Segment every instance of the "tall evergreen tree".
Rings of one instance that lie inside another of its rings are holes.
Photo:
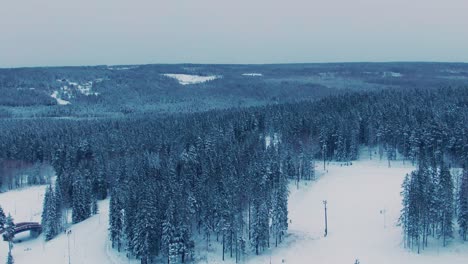
[[[77,175],[77,177],[73,183],[72,210],[72,219],[73,223],[77,223],[82,221],[90,217],[91,213],[91,199],[90,186],[86,180],[81,175]]]
[[[57,212],[56,207],[56,201],[54,192],[51,185],[49,185],[46,190],[45,196],[44,197],[42,217],[41,221],[43,228],[46,241],[51,239],[56,236],[58,232],[57,227],[57,221],[58,221],[56,213]]]
[[[0,229],[3,228],[6,222],[6,216],[4,212],[2,207],[0,205]]]
[[[8,249],[7,264],[13,264],[14,262],[14,260],[12,254],[13,243],[12,241],[14,234],[14,227],[15,225],[13,219],[10,214],[9,214],[6,219],[4,234],[4,239],[5,237],[8,242]]]
[[[12,255],[11,250],[8,252],[6,264],[14,264],[14,259]]]
[[[447,239],[453,237],[453,225],[454,207],[453,190],[454,188],[452,179],[449,168],[445,165],[442,165],[440,171],[440,192],[438,196],[442,199],[441,216],[441,223],[439,235],[443,237],[443,245],[446,246],[447,244]]]
[[[457,199],[458,205],[458,218],[457,216],[458,224],[460,229],[459,231],[461,236],[463,240],[467,241],[468,229],[468,171],[465,166],[463,172],[461,182],[461,184]]]

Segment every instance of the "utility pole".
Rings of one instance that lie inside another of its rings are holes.
[[[327,221],[327,200],[323,200],[324,207],[325,217],[325,230],[324,237],[326,237],[328,232]]]

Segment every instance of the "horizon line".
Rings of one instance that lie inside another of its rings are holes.
[[[317,62],[286,62],[264,63],[213,63],[191,62],[177,62],[171,63],[167,62],[155,63],[129,64],[87,64],[65,65],[44,65],[22,66],[4,67],[0,67],[0,70],[15,69],[47,68],[68,68],[91,67],[104,67],[127,66],[138,66],[161,65],[211,65],[228,66],[232,65],[247,66],[257,66],[280,65],[301,65],[324,64],[393,64],[391,63],[410,64],[412,63],[419,64],[468,64],[468,62],[462,61],[430,61],[414,60],[416,61],[408,60],[409,61],[401,60],[396,60],[394,61],[331,61],[327,62],[323,61]]]

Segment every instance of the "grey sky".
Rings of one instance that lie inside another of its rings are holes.
[[[148,63],[270,63],[360,61],[457,61],[468,62],[468,0],[253,0],[77,0],[0,0],[0,67],[52,65],[141,64]]]

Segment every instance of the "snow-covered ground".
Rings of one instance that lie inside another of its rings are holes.
[[[256,77],[260,77],[264,75],[261,73],[244,73],[241,75],[245,76]]]
[[[323,171],[323,164],[317,162],[317,172],[321,175],[316,182],[302,183],[298,190],[294,184],[290,184],[289,215],[291,220],[288,237],[279,247],[268,250],[259,256],[246,256],[246,263],[324,263],[331,264],[354,263],[357,258],[362,264],[373,263],[410,264],[468,263],[468,243],[462,244],[457,236],[447,248],[433,244],[419,255],[403,248],[401,228],[396,225],[401,205],[400,189],[405,174],[414,169],[408,162],[404,165],[401,161],[392,162],[390,169],[386,160],[370,160],[363,154],[363,160],[355,162],[350,166],[343,166],[339,163],[330,163],[327,167],[328,172]],[[111,248],[108,238],[108,199],[99,203],[99,214],[71,227],[72,233],[69,238],[71,263],[123,264],[128,263],[140,263],[136,259],[128,260],[124,255]],[[68,263],[68,238],[64,233],[46,244],[42,236],[36,239],[28,239],[28,233],[18,237],[24,242],[14,244],[13,255],[17,264],[30,263]],[[45,186],[39,186],[0,194],[0,204],[7,212],[11,212],[16,221],[40,221],[42,203]],[[234,263],[229,257],[222,262],[220,252],[215,249],[205,256],[199,255],[198,259],[203,263]],[[323,199],[328,201],[328,236],[324,238],[324,220]],[[7,243],[0,241],[0,261],[6,259]]]
[[[70,230],[72,231],[68,238],[66,234],[61,234],[49,242],[45,242],[43,236],[33,239],[30,237],[29,232],[22,233],[15,236],[16,242],[12,253],[16,264],[44,263],[57,264],[68,263],[68,245],[70,245],[70,257],[71,263],[82,264],[98,263],[103,264],[140,263],[135,260],[128,260],[124,255],[119,253],[111,248],[108,238],[108,216],[109,200],[104,200],[99,203],[99,207],[100,213],[78,224],[71,226]],[[11,212],[15,222],[32,221],[40,222],[42,209],[43,198],[46,186],[38,186],[0,194],[0,204],[7,214]],[[8,243],[0,240],[0,261],[6,260],[8,249]],[[22,243],[17,241],[22,239]]]
[[[398,78],[403,76],[404,75],[398,72],[384,72],[383,75],[383,77],[391,77]]]
[[[390,169],[386,160],[381,161],[376,160],[354,161],[352,166],[342,166],[338,163],[330,164],[327,168],[329,173],[325,173],[315,182],[302,186],[297,190],[292,184],[289,205],[289,215],[292,222],[289,228],[290,235],[282,246],[272,251],[267,251],[263,255],[250,258],[246,263],[284,263],[316,263],[327,263],[331,264],[352,263],[357,259],[362,263],[434,264],[445,263],[457,264],[468,263],[468,243],[463,244],[457,237],[446,249],[435,244],[418,255],[403,248],[401,228],[397,224],[401,206],[400,190],[405,174],[415,169],[407,163],[403,165],[402,161],[392,162]],[[328,236],[324,238],[324,209],[323,200],[327,200],[328,216]],[[324,166],[317,161],[317,166]]]
[[[58,91],[54,91],[51,95],[52,99],[53,97],[57,102],[57,104],[62,105],[66,105],[70,104],[70,102],[66,100],[61,99],[58,94]]]
[[[274,146],[276,146],[281,142],[280,137],[277,133],[273,133],[273,135],[266,135],[265,138],[265,147],[267,148],[273,143]]]
[[[103,78],[99,78],[93,81],[88,81],[80,83],[71,81],[66,79],[57,79],[56,81],[63,84],[59,90],[53,91],[51,97],[55,99],[59,105],[67,105],[72,103],[69,100],[74,98],[77,94],[81,94],[87,96],[98,96],[99,94],[98,92],[94,92],[92,88],[94,83],[98,83],[104,80]]]
[[[0,193],[0,205],[3,209],[7,216],[9,212],[16,222],[26,222],[31,221],[40,222],[41,220],[42,206],[46,185],[39,186],[29,187],[21,189],[8,191],[9,192]]]
[[[222,77],[220,76],[213,75],[209,76],[191,75],[187,74],[163,74],[164,76],[176,79],[181,85],[186,85],[202,83],[214,80]]]

